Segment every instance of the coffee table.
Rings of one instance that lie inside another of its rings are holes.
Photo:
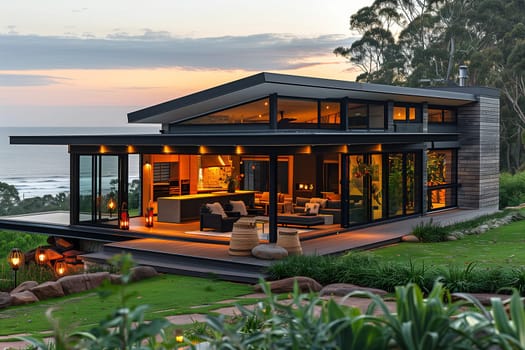
[[[286,225],[305,226],[309,228],[311,226],[325,224],[325,217],[321,216],[311,216],[296,214],[282,214],[277,216],[277,220],[278,224]]]

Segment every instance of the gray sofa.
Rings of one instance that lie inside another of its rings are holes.
[[[319,209],[319,214],[328,214],[333,215],[333,220],[334,224],[341,224],[341,200],[327,200],[325,207]],[[305,213],[305,204],[310,202],[311,198],[301,197],[297,197],[294,206],[294,213]]]

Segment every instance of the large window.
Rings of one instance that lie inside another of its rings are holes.
[[[269,160],[266,158],[260,158],[256,157],[252,158],[244,157],[241,160],[242,189],[247,190],[261,191],[259,192],[269,191],[269,185],[268,181],[269,173]],[[281,193],[289,193],[288,186],[289,162],[284,159],[279,159],[278,164],[277,187],[277,191]]]
[[[393,111],[393,120],[396,122],[421,122],[421,108],[414,106],[394,106]]]
[[[78,219],[80,222],[116,226],[118,225],[118,211],[121,206],[123,201],[127,201],[127,195],[120,192],[120,188],[128,188],[120,183],[120,160],[118,155],[81,155],[79,158],[79,186],[78,190],[79,196],[79,214]],[[127,185],[127,177],[125,180]]]
[[[286,98],[278,98],[277,119],[278,128],[338,128],[340,125],[340,102],[310,100]]]
[[[185,125],[230,124],[254,124],[269,123],[269,98],[259,100],[245,104],[206,115],[182,122],[181,124]]]
[[[279,98],[278,102],[277,117],[278,128],[294,128],[298,127],[307,128],[318,128],[318,102],[314,100],[305,100],[293,99]]]
[[[455,206],[457,205],[457,191],[456,150],[429,150],[427,153],[427,183],[428,189],[427,194],[428,210],[435,210]]]
[[[383,104],[376,104],[356,103],[350,102],[348,105],[348,125],[350,129],[385,129],[385,109]]]
[[[428,112],[428,121],[429,123],[438,124],[452,124],[456,123],[456,111],[451,109],[437,108],[429,107]]]

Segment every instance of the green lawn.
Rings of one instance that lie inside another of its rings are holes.
[[[227,306],[229,304],[213,304],[220,301],[251,293],[253,290],[251,286],[243,284],[233,283],[209,279],[170,275],[162,275],[152,279],[134,283],[126,287],[128,292],[135,292],[127,306],[134,306],[140,304],[146,304],[151,306],[146,315],[147,319],[171,315],[194,313],[207,313],[216,308]],[[60,298],[47,300],[34,304],[4,309],[0,312],[0,335],[9,335],[25,333],[36,333],[52,329],[45,315],[46,310],[52,307],[57,309],[52,313],[66,329],[73,330],[86,329],[106,318],[118,305],[117,297],[113,295],[106,299],[101,299],[96,292],[92,291]],[[253,300],[247,300],[243,302],[253,302]]]
[[[371,251],[373,255],[389,260],[401,262],[411,260],[417,262],[423,262],[427,265],[448,265],[453,264],[464,265],[472,262],[479,266],[493,266],[497,265],[504,266],[525,266],[525,220],[512,223],[489,231],[483,234],[465,236],[462,240],[437,243],[401,243]]]

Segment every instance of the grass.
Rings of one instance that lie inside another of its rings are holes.
[[[217,308],[228,306],[228,303],[214,304],[220,301],[251,293],[253,289],[248,285],[240,284],[209,279],[170,275],[162,275],[155,278],[134,283],[127,287],[130,292],[134,291],[134,295],[129,302],[129,306],[144,304],[151,306],[146,314],[146,319],[158,318],[163,316],[196,313],[207,313]],[[49,323],[45,316],[45,311],[51,307],[57,308],[53,315],[65,329],[76,330],[88,329],[110,315],[117,306],[115,294],[105,299],[101,299],[97,293],[93,291],[87,292],[59,298],[46,300],[33,304],[5,309],[0,313],[0,336],[28,333],[36,334],[47,331],[51,328]],[[244,303],[254,302],[247,299]]]
[[[491,267],[498,266],[507,267],[512,266],[517,267],[525,265],[525,255],[523,251],[525,240],[525,219],[489,231],[479,235],[469,235],[460,240],[437,243],[401,243],[377,249],[372,251],[373,255],[379,257],[383,260],[399,262],[406,262],[411,261],[417,263],[424,262],[426,266],[439,265],[466,265],[472,262],[481,267]]]

